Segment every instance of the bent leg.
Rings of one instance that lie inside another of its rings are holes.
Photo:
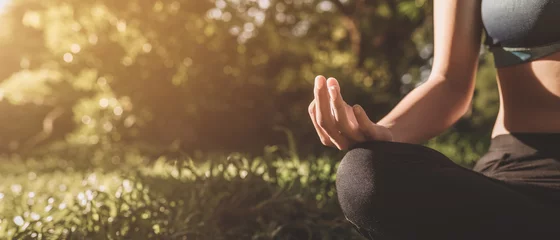
[[[363,235],[372,239],[544,239],[553,234],[560,234],[558,216],[555,220],[549,210],[535,202],[529,197],[515,191],[506,184],[455,164],[445,156],[429,148],[419,145],[389,142],[368,142],[357,146],[348,152],[339,165],[336,184],[340,205],[347,219],[355,225]]]

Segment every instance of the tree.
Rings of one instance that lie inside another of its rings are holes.
[[[0,140],[27,144],[27,148],[61,139],[82,144],[109,144],[115,142],[169,145],[174,144],[186,150],[202,149],[232,151],[262,149],[263,145],[284,142],[283,134],[274,130],[277,125],[293,130],[299,142],[315,146],[316,139],[306,113],[306,107],[310,101],[313,79],[318,73],[341,79],[344,94],[349,102],[363,104],[374,119],[383,115],[408,91],[427,77],[431,55],[431,5],[425,0],[384,1],[380,0],[266,0],[252,1],[228,0],[132,1],[22,0],[13,4],[9,13],[4,16],[12,30],[11,36],[0,41],[1,48],[10,50],[3,55],[13,63],[0,73],[5,79],[0,86],[9,105],[35,105],[42,110],[27,113],[45,117],[43,121],[36,118],[26,121],[25,126],[45,125],[41,129],[27,127],[31,133]],[[71,117],[75,124],[60,124]]]

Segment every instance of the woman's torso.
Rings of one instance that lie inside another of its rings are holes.
[[[492,134],[493,138],[489,151],[478,161],[473,169],[476,171],[508,183],[513,188],[540,202],[556,206],[560,198],[560,67],[560,28],[555,25],[560,22],[560,0],[482,0],[482,17],[487,36],[486,43],[493,52],[497,69],[497,77],[500,94],[500,108]]]
[[[560,132],[560,51],[554,50],[543,53],[542,48],[560,49],[560,0],[482,0],[482,15],[484,26],[488,36],[486,43],[492,49],[496,49],[495,54],[497,69],[497,76],[500,93],[500,108],[493,132],[493,136],[515,132]],[[532,50],[541,48],[538,53]]]
[[[531,62],[509,67],[497,69],[497,75],[500,94],[500,108],[493,131],[492,136],[514,132],[560,132],[560,52]]]

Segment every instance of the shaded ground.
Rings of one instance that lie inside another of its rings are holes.
[[[235,154],[228,157],[214,157],[210,160],[196,161],[185,156],[171,159],[162,157],[155,159],[144,156],[136,152],[118,153],[107,151],[85,151],[70,158],[55,154],[39,157],[4,157],[0,162],[0,238],[29,239],[353,239],[361,239],[344,219],[336,201],[334,189],[335,157],[310,157],[302,160],[297,156],[281,157],[273,147],[262,156],[250,158]]]

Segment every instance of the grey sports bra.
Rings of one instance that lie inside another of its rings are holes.
[[[528,62],[551,54],[560,51],[560,0],[482,0],[481,13],[486,35],[485,43],[494,55],[495,63],[496,67],[503,67]]]

